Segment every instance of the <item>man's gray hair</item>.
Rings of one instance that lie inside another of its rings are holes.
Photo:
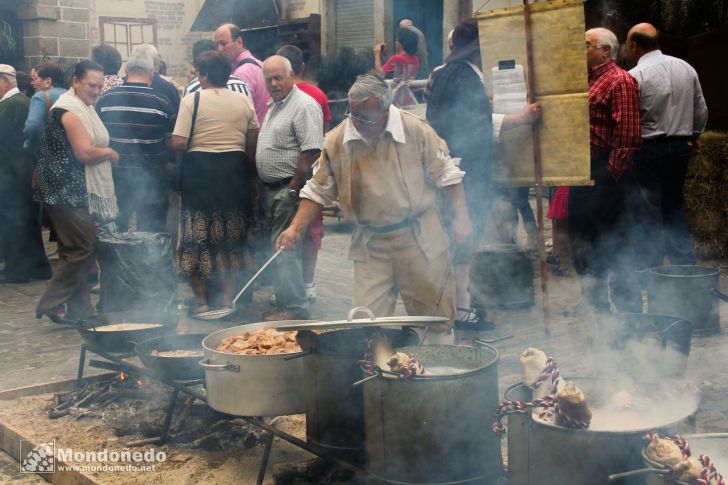
[[[605,28],[599,28],[593,29],[597,36],[599,44],[602,44],[610,47],[610,56],[612,60],[616,60],[617,56],[619,52],[619,42],[615,34],[611,31]]]
[[[158,65],[161,60],[161,56],[155,46],[151,44],[140,44],[133,49],[133,54],[138,53],[145,53],[150,56],[153,60],[155,67]]]
[[[154,57],[148,52],[135,49],[127,62],[127,73],[146,74],[151,70],[155,70],[155,64]]]
[[[3,74],[0,74],[0,77],[8,80],[9,84],[10,84],[11,88],[13,88],[17,87],[17,80],[16,76],[12,76]]]
[[[384,111],[388,110],[392,103],[393,99],[393,95],[392,90],[388,83],[379,75],[374,73],[367,73],[357,77],[356,80],[348,92],[348,101],[361,102],[371,98],[378,98],[380,101],[380,109]]]

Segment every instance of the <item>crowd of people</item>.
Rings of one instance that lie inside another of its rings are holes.
[[[276,308],[262,316],[268,320],[306,319],[315,296],[314,273],[323,234],[322,207],[336,202],[345,217],[355,223],[349,255],[354,262],[354,306],[367,305],[377,316],[391,315],[400,296],[409,314],[440,315],[465,328],[493,328],[472,310],[468,289],[470,264],[484,233],[487,214],[496,191],[491,174],[491,147],[504,131],[539,121],[542,105],[528,103],[519,114],[494,114],[484,88],[477,22],[467,19],[454,29],[446,62],[429,72],[426,121],[400,108],[386,75],[415,79],[428,68],[423,34],[404,18],[397,33],[396,52],[383,63],[384,45],[375,46],[375,70],[358,77],[349,91],[346,119],[329,132],[330,113],[325,93],[304,80],[305,66],[301,49],[288,45],[261,62],[246,48],[242,30],[229,23],[218,27],[212,39],[195,42],[192,51],[192,72],[184,88],[160,75],[161,58],[154,45],[138,45],[128,58],[121,78],[122,58],[112,46],[102,45],[75,66],[68,91],[64,87],[63,69],[51,62],[35,67],[31,78],[36,91],[30,100],[17,89],[19,74],[10,65],[0,65],[0,123],[5,139],[0,155],[0,182],[4,200],[2,244],[6,283],[51,279],[35,310],[37,317],[92,316],[88,279],[95,266],[94,243],[99,233],[134,231],[164,232],[168,227],[168,193],[180,193],[178,269],[194,289],[193,315],[231,307],[240,273],[252,270],[274,250],[283,250],[273,274]],[[706,125],[707,111],[696,73],[686,62],[660,53],[656,28],[642,23],[630,30],[625,48],[636,65],[629,73],[614,63],[620,44],[609,29],[591,29],[584,34],[588,69],[592,186],[558,189],[552,205],[553,217],[568,224],[568,241],[586,301],[597,311],[609,311],[610,299],[622,311],[639,311],[639,286],[631,285],[628,273],[669,257],[672,263],[691,263],[692,254],[682,201],[682,186],[688,162]],[[41,213],[57,239],[60,262],[51,273],[41,238]],[[451,325],[443,325],[428,336],[431,342],[452,342]],[[520,190],[514,200],[527,201],[528,191]]]

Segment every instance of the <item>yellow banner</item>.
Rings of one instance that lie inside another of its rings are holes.
[[[590,150],[587,71],[584,34],[585,29],[583,0],[559,0],[530,5],[531,17],[535,90],[534,99],[540,102],[543,108],[542,120],[537,126],[543,170],[543,184],[548,185],[590,185]],[[523,6],[485,11],[478,14],[479,32],[485,89],[492,102],[493,98],[492,68],[498,67],[500,61],[512,60],[521,65],[528,77],[524,15]],[[529,186],[535,184],[532,130],[531,126],[522,126],[500,134],[500,143],[494,143],[494,179],[497,184],[512,186]]]

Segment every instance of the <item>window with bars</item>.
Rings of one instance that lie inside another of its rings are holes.
[[[114,46],[119,52],[123,60],[127,60],[135,46],[142,44],[151,44],[156,45],[156,19],[150,19],[124,18],[112,17],[100,17],[100,37],[101,42]]]

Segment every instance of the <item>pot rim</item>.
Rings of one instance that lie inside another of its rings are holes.
[[[696,403],[692,412],[677,420],[667,423],[663,423],[658,426],[627,430],[604,430],[582,429],[567,428],[562,426],[558,426],[553,423],[543,421],[539,419],[530,419],[535,424],[568,433],[577,433],[606,434],[614,436],[621,435],[632,435],[638,433],[645,433],[659,429],[671,427],[680,423],[691,416],[695,415],[699,410],[701,395],[701,391],[697,390],[694,394],[696,398]],[[577,382],[589,380],[594,381],[602,381],[610,379],[601,379],[597,377],[591,377],[575,376],[567,380]],[[521,383],[517,383],[507,388],[504,394],[504,399],[509,400],[508,393],[519,387],[528,387]],[[529,412],[527,416],[531,417],[534,412]]]
[[[667,278],[704,278],[704,277],[720,275],[720,267],[692,265],[677,265],[663,266],[665,265],[651,268],[648,268],[648,273]],[[678,275],[665,273],[671,268],[699,268],[700,270],[704,270],[704,274],[690,275]]]
[[[409,379],[398,379],[393,381],[420,381],[424,382],[438,380],[450,380],[473,376],[482,373],[486,371],[499,362],[500,356],[499,352],[494,346],[483,343],[476,347],[453,345],[438,344],[434,345],[425,345],[401,347],[406,348],[417,347],[421,348],[434,347],[458,347],[471,348],[477,350],[486,348],[494,353],[494,357],[488,362],[476,368],[461,373],[444,375],[416,375]],[[401,374],[383,369],[381,369],[383,374],[395,376],[400,376]],[[368,376],[373,376],[374,372],[367,371],[362,365],[362,371]],[[394,350],[400,350],[398,348]]]
[[[249,358],[266,359],[271,360],[276,359],[280,360],[287,357],[296,356],[306,353],[306,351],[269,355],[261,355],[239,354],[229,353],[217,351],[207,345],[213,340],[219,337],[219,334],[230,331],[234,329],[240,329],[240,334],[251,331],[255,331],[267,328],[275,328],[289,324],[294,321],[274,321],[270,322],[254,322],[227,328],[216,331],[206,336],[202,341],[203,351],[205,358],[219,357],[220,358]],[[298,322],[305,322],[303,321],[295,321]]]

